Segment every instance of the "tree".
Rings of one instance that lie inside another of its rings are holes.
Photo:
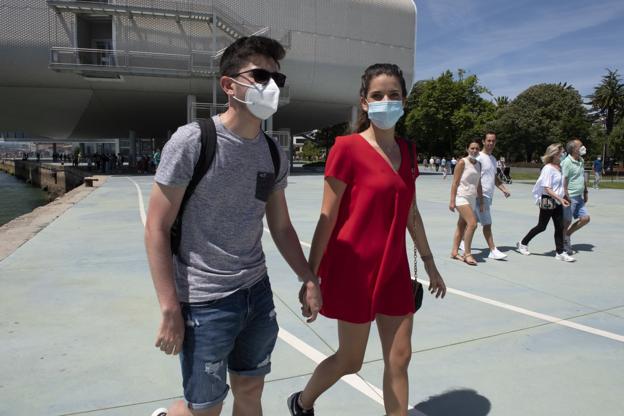
[[[450,155],[464,150],[466,142],[473,136],[482,136],[486,124],[494,119],[496,107],[492,103],[484,99],[481,95],[489,92],[486,88],[480,85],[478,79],[475,75],[466,76],[465,71],[459,69],[457,78],[448,70],[435,79],[416,82],[407,100],[404,120],[398,125],[398,133],[415,140],[420,153],[442,155]]]
[[[303,160],[312,161],[317,161],[320,157],[322,153],[322,149],[318,146],[311,140],[306,140],[302,148],[301,152],[301,156]]]
[[[550,143],[564,143],[574,137],[587,138],[591,124],[587,112],[582,102],[580,94],[572,87],[566,84],[539,84],[529,88],[520,94],[508,105],[500,109],[495,121],[488,125],[497,132],[498,142],[497,146],[513,160],[522,159],[528,161],[536,159]]]
[[[618,120],[622,118],[624,107],[624,86],[617,70],[613,71],[607,68],[607,74],[603,76],[602,82],[594,88],[594,94],[588,97],[593,108],[600,116],[604,117],[605,127],[607,137],[611,134],[615,124]],[[607,148],[605,143],[604,154],[606,157]]]
[[[613,71],[607,68],[607,74],[603,76],[602,82],[594,90],[594,94],[589,96],[591,105],[601,115],[605,117],[605,122],[606,134],[610,135],[616,121],[616,116],[621,117],[621,112],[624,107],[624,86],[617,70]]]
[[[325,158],[329,153],[329,149],[333,146],[336,137],[347,134],[350,128],[348,121],[342,123],[322,128],[315,131],[314,136],[317,145],[321,148],[325,148]]]

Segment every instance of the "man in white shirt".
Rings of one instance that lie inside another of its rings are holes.
[[[510,197],[510,192],[496,175],[497,171],[497,162],[492,153],[496,143],[496,134],[491,131],[486,133],[483,143],[483,149],[477,158],[481,164],[481,183],[484,197],[482,200],[484,207],[483,211],[480,210],[480,204],[478,201],[475,212],[478,222],[482,224],[484,236],[490,250],[488,258],[492,259],[501,260],[507,257],[505,254],[499,251],[494,243],[492,231],[492,222],[490,210],[494,193],[494,188],[496,187],[501,190],[506,198]]]

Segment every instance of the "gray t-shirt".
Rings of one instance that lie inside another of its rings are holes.
[[[240,289],[252,286],[266,274],[265,259],[261,243],[266,200],[270,192],[286,188],[289,164],[281,150],[279,178],[274,182],[274,168],[269,147],[261,131],[255,139],[241,138],[226,128],[222,123],[219,116],[214,116],[217,135],[217,143],[215,157],[210,168],[187,203],[183,217],[179,255],[174,257],[174,271],[178,299],[183,302],[200,302],[223,298]],[[165,145],[154,181],[167,186],[186,187],[190,181],[201,150],[200,129],[198,123],[191,123],[179,128]]]

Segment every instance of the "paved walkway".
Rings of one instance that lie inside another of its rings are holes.
[[[485,245],[480,230],[474,242],[480,263],[475,268],[447,259],[456,216],[447,210],[449,182],[431,174],[418,180],[419,204],[439,267],[452,290],[442,302],[426,296],[422,310],[416,315],[410,371],[410,415],[507,415],[624,415],[621,399],[624,385],[624,279],[619,262],[624,231],[624,192],[612,190],[591,191],[589,208],[593,220],[573,241],[578,263],[566,264],[553,259],[552,227],[535,239],[530,248],[535,254],[526,258],[513,251],[514,244],[537,220],[537,212],[530,200],[530,185],[512,184],[512,197],[505,201],[499,193],[494,201],[495,237],[500,249],[509,253],[508,261],[487,260],[479,248]],[[141,198],[147,207],[152,177],[113,177],[0,263],[0,375],[0,415],[145,415],[181,395],[178,360],[165,356],[152,346],[160,315],[144,255]],[[286,415],[285,397],[305,384],[316,363],[338,346],[334,321],[322,318],[310,326],[301,321],[295,296],[299,286],[266,233],[263,242],[269,267],[281,331],[264,396],[265,415]],[[318,415],[384,415],[380,390],[383,368],[378,336],[373,329],[361,373],[340,382],[317,403]],[[322,175],[292,176],[287,192],[292,218],[301,240],[309,243],[318,217],[322,186]],[[231,402],[228,398],[224,414],[231,414]]]

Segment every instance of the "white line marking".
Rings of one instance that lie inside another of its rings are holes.
[[[128,180],[133,183],[137,190],[139,206],[139,211],[142,223],[143,223],[144,227],[146,223],[146,217],[145,210],[142,193],[140,188],[136,181],[128,177],[127,178]]]
[[[559,325],[564,326],[594,335],[603,337],[624,343],[624,336],[614,333],[569,321],[565,319],[533,311],[491,299],[476,295],[463,291],[447,287],[447,292],[470,299],[532,317]],[[427,280],[417,279],[423,284],[428,286],[429,282]],[[300,241],[301,244],[310,247],[309,243]],[[265,231],[270,231],[265,228]]]
[[[564,326],[588,333],[600,336],[624,343],[624,336],[584,325],[573,322],[560,318],[536,312],[508,304],[455,289],[447,288],[448,292],[470,299],[485,303],[494,306],[512,311],[545,321]],[[428,285],[428,281],[419,279],[420,282]]]
[[[283,341],[306,356],[314,362],[318,364],[327,358],[327,356],[309,345],[281,327],[280,326],[279,336]],[[341,377],[341,380],[345,382],[381,405],[384,406],[383,397],[383,392],[378,388],[367,383],[361,378],[354,374]]]
[[[279,329],[279,337],[284,341],[300,352],[318,364],[328,357],[323,354],[281,327]],[[383,392],[378,388],[372,385],[367,384],[364,380],[355,375],[349,375],[342,378],[342,380],[364,394],[383,406]],[[143,227],[146,223],[146,218],[142,194],[139,186],[135,181],[128,177],[127,179],[133,183],[137,189],[140,214]],[[269,229],[265,228],[266,232],[270,233]]]

